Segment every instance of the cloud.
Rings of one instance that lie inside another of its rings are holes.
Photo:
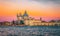
[[[60,4],[60,0],[31,0],[29,1],[34,1],[47,4],[51,3],[54,4]]]
[[[15,2],[19,3],[23,1],[25,2],[26,1],[34,1],[40,3],[47,4],[51,4],[49,3],[54,4],[59,4],[60,6],[60,0],[0,0],[0,2],[13,2],[17,3]]]
[[[27,0],[0,0],[0,2],[7,2],[5,1],[10,2],[18,2],[25,1],[29,1]]]

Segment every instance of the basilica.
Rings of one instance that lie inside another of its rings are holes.
[[[21,12],[20,14],[17,14],[17,23],[21,25],[30,25],[28,26],[32,25],[30,26],[36,25],[40,25],[40,24],[42,20],[41,18],[39,19],[38,20],[31,17],[30,18],[28,14],[26,10],[22,16]]]
[[[25,14],[18,13],[16,17],[17,17],[17,19],[10,22],[6,21],[4,22],[0,22],[0,25],[9,26],[60,26],[60,21],[51,21],[45,22],[47,21],[42,20],[41,16],[40,19],[37,19],[30,17],[28,13],[27,12],[26,10],[24,13]],[[37,18],[37,17],[36,16],[36,18]]]
[[[60,22],[44,22],[40,16],[40,19],[36,19],[29,16],[26,10],[23,15],[21,13],[17,14],[17,19],[15,23],[13,23],[19,25],[32,26],[49,26],[60,25]]]

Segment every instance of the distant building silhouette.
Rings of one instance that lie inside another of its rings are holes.
[[[38,26],[43,25],[49,26],[49,25],[51,26],[54,25],[52,26],[56,25],[60,25],[60,23],[59,23],[54,20],[50,20],[52,21],[47,22],[43,20],[42,20],[41,16],[40,19],[36,19],[31,17],[30,18],[26,10],[25,11],[23,15],[20,13],[21,14],[17,14],[17,22],[16,20],[17,23],[15,24],[22,25],[34,26]],[[60,21],[59,20],[59,22],[60,22]]]
[[[0,25],[14,25],[12,26],[16,25],[20,26],[19,25],[23,26],[21,25],[32,26],[60,26],[60,20],[55,21],[57,20],[52,20],[48,22],[47,22],[43,20],[42,20],[41,16],[40,19],[37,19],[30,17],[28,13],[27,12],[26,10],[23,15],[21,13],[17,14],[17,20],[13,20],[12,22],[4,21],[5,22],[0,22]]]

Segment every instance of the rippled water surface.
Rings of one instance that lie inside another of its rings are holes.
[[[60,36],[60,27],[54,26],[26,26],[22,27],[18,26],[0,26],[0,36]]]

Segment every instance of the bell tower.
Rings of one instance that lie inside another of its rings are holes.
[[[17,14],[17,18],[18,20],[22,20],[22,14],[20,13],[21,14]]]
[[[20,13],[21,14],[17,14],[18,25],[19,24],[21,25],[24,24],[24,22],[22,14]]]

